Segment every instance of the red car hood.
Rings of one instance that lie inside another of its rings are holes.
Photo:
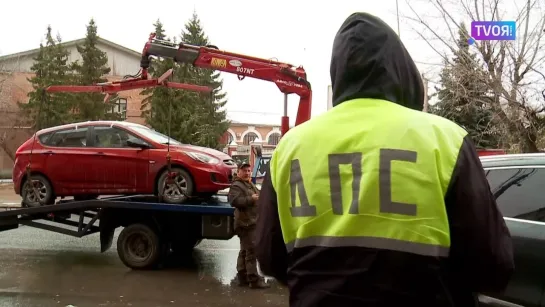
[[[233,158],[228,155],[220,151],[214,149],[192,145],[188,145],[187,144],[183,145],[172,145],[170,146],[183,151],[198,152],[202,152],[222,160],[230,160]]]

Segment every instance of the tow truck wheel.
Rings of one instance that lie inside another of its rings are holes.
[[[120,234],[117,241],[117,247],[118,255],[122,262],[128,267],[132,269],[150,269],[156,267],[161,258],[163,249],[162,246],[161,241],[156,231],[144,224],[133,224],[124,228]]]

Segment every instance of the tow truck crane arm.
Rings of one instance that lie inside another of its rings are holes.
[[[153,32],[144,48],[141,64],[143,71],[149,67],[150,61],[150,56],[154,56],[173,59],[176,63],[188,63],[197,67],[213,69],[229,73],[236,74],[240,80],[249,77],[274,82],[284,95],[284,113],[282,119],[282,134],[285,134],[289,129],[289,118],[287,114],[287,95],[292,94],[297,94],[300,98],[299,106],[295,124],[298,125],[310,119],[312,94],[310,84],[307,80],[306,71],[301,67],[295,68],[293,65],[276,61],[259,58],[241,54],[219,50],[216,46],[198,46],[182,43],[178,45],[170,42],[156,39]]]
[[[306,73],[303,67],[295,67],[289,64],[221,50],[213,46],[196,46],[183,43],[177,44],[167,41],[156,39],[153,32],[144,47],[140,64],[141,71],[138,77],[119,81],[109,82],[92,86],[50,86],[46,91],[53,92],[104,92],[108,94],[130,89],[159,86],[205,92],[210,92],[211,89],[203,86],[170,82],[165,81],[173,70],[168,71],[164,75],[156,79],[148,79],[148,71],[152,57],[169,58],[178,63],[187,63],[197,67],[211,69],[234,74],[241,80],[248,77],[274,82],[284,95],[284,112],[281,123],[281,134],[285,134],[289,129],[289,118],[287,114],[287,94],[297,94],[300,98],[295,124],[298,125],[310,119],[311,115],[312,93],[310,84],[306,78]]]

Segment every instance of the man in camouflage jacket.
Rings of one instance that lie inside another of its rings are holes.
[[[234,178],[229,191],[228,198],[229,202],[235,209],[235,233],[240,237],[240,249],[237,261],[237,277],[239,285],[243,286],[247,285],[251,288],[267,288],[268,286],[260,276],[257,270],[257,262],[254,250],[254,235],[257,216],[256,204],[259,192],[255,185],[251,181],[251,165],[243,162],[238,169],[237,176]]]

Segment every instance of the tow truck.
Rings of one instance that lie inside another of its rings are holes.
[[[100,233],[100,252],[104,252],[111,248],[115,230],[119,227],[124,227],[117,239],[117,250],[120,260],[130,269],[149,269],[159,267],[166,256],[171,253],[186,255],[204,239],[229,240],[234,236],[233,225],[234,208],[230,206],[225,195],[217,195],[207,198],[191,198],[184,204],[168,204],[161,201],[161,197],[145,195],[109,197],[90,200],[59,200],[55,204],[29,208],[8,208],[0,213],[0,231],[12,230],[24,225],[80,238],[96,233]],[[310,119],[311,111],[312,92],[303,67],[221,50],[214,46],[197,46],[183,43],[177,44],[167,41],[156,39],[153,32],[143,48],[139,74],[123,80],[83,86],[71,85],[58,85],[47,87],[46,92],[98,92],[106,94],[105,103],[109,94],[139,88],[162,87],[203,92],[211,92],[210,88],[200,85],[178,83],[169,81],[172,69],[156,79],[149,79],[148,70],[153,58],[171,58],[177,63],[188,63],[196,67],[216,70],[237,75],[240,81],[246,77],[259,79],[275,83],[284,96],[284,113],[281,119],[281,133],[286,134],[289,129],[289,118],[287,112],[287,95],[296,93],[300,98],[295,126]],[[30,162],[26,169],[30,176],[32,172]],[[253,173],[258,174],[259,161]],[[170,161],[168,153],[166,159]]]

